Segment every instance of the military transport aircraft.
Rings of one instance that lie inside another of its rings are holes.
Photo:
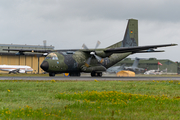
[[[139,71],[144,71],[144,68],[139,68],[138,66],[140,58],[138,58],[136,57],[132,66],[128,67],[125,67],[125,70],[129,70],[134,72]]]
[[[52,51],[48,50],[44,50],[14,49],[5,49],[3,50],[12,51],[19,51],[20,54],[26,54],[23,52],[35,52],[48,53],[46,57],[40,66],[43,70],[49,73],[49,76],[55,76],[55,74],[62,73],[69,73],[70,76],[80,76],[80,73],[83,72],[87,73],[91,73],[91,77],[96,76],[102,77],[102,72],[105,72],[107,68],[108,68],[130,55],[136,53],[157,52],[163,52],[153,50],[159,47],[175,46],[176,44],[153,45],[147,46],[138,46],[138,20],[133,19],[129,19],[123,40],[112,45],[106,48],[101,49],[97,49],[98,45],[99,46],[100,42],[98,42],[95,48],[96,49],[88,49],[87,45],[83,45],[83,49],[77,49],[57,50]]]
[[[116,73],[123,70],[127,70],[135,72],[138,71],[144,71],[144,68],[138,68],[138,66],[140,58],[138,58],[136,57],[134,61],[132,66],[128,66],[128,67],[124,65],[126,64],[124,64],[121,66],[114,66],[107,69],[106,72],[111,73]]]

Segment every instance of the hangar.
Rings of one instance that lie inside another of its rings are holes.
[[[24,44],[26,45],[14,44],[0,44],[0,65],[4,65],[2,64],[9,65],[25,65],[29,66],[33,68],[33,72],[31,73],[43,73],[44,71],[40,68],[40,64],[41,64],[45,57],[45,56],[41,55],[43,54],[38,54],[34,55],[31,53],[25,53],[25,55],[19,55],[17,52],[13,51],[3,51],[3,49],[29,49],[36,50],[34,49],[45,50],[43,49],[50,50],[54,50],[54,46],[50,45],[51,46],[37,45],[28,45]],[[6,73],[8,72],[0,71],[0,73]]]

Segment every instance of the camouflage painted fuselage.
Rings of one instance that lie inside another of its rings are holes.
[[[48,66],[49,66],[46,71],[47,72],[62,73],[79,72],[90,72],[95,71],[97,70],[87,71],[83,71],[82,67],[83,67],[86,61],[89,57],[89,55],[86,55],[86,53],[79,51],[75,51],[77,52],[73,52],[69,54],[68,54],[65,52],[58,52],[50,53],[43,62],[48,62]],[[124,53],[120,54],[114,54],[104,60],[108,60],[108,63],[103,65],[106,69],[110,67],[120,61],[125,58],[132,53]],[[95,58],[92,58],[90,66],[99,66],[99,64]],[[52,58],[55,56],[57,56],[57,58],[55,59]]]

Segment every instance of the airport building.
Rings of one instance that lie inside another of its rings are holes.
[[[40,68],[40,64],[41,64],[45,57],[41,54],[37,54],[35,55],[31,53],[28,53],[24,52],[25,55],[20,55],[19,56],[18,51],[5,51],[2,49],[27,49],[36,50],[34,49],[43,50],[54,50],[54,46],[35,45],[27,45],[11,44],[0,44],[0,65],[4,65],[2,64],[9,65],[26,65],[31,67],[32,69],[33,67],[33,72],[31,73],[43,73],[44,71]],[[8,72],[0,71],[0,73],[6,73]]]
[[[179,66],[177,62],[174,62],[170,60],[166,59],[155,59],[157,58],[142,59],[140,58],[139,64],[138,67],[140,68],[144,68],[146,70],[157,70],[159,68],[160,71],[164,71],[167,70],[167,73],[169,74],[173,73],[171,74],[175,74],[180,73],[179,70],[180,72],[180,67],[177,66]],[[130,58],[126,58],[122,61],[121,61],[115,65],[119,65],[126,64],[125,66],[132,66],[132,65],[134,61],[135,60]],[[159,62],[163,65],[158,65],[158,63]]]

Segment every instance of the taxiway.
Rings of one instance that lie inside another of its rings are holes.
[[[113,80],[134,80],[138,81],[139,79],[139,81],[146,80],[176,80],[180,81],[180,77],[91,77],[87,76],[77,77],[64,77],[60,76],[52,77],[18,77],[14,76],[16,77],[0,77],[0,80],[58,80],[62,81],[64,80],[68,80],[72,81],[73,80],[88,81],[97,80],[101,81],[108,80],[106,81]]]

